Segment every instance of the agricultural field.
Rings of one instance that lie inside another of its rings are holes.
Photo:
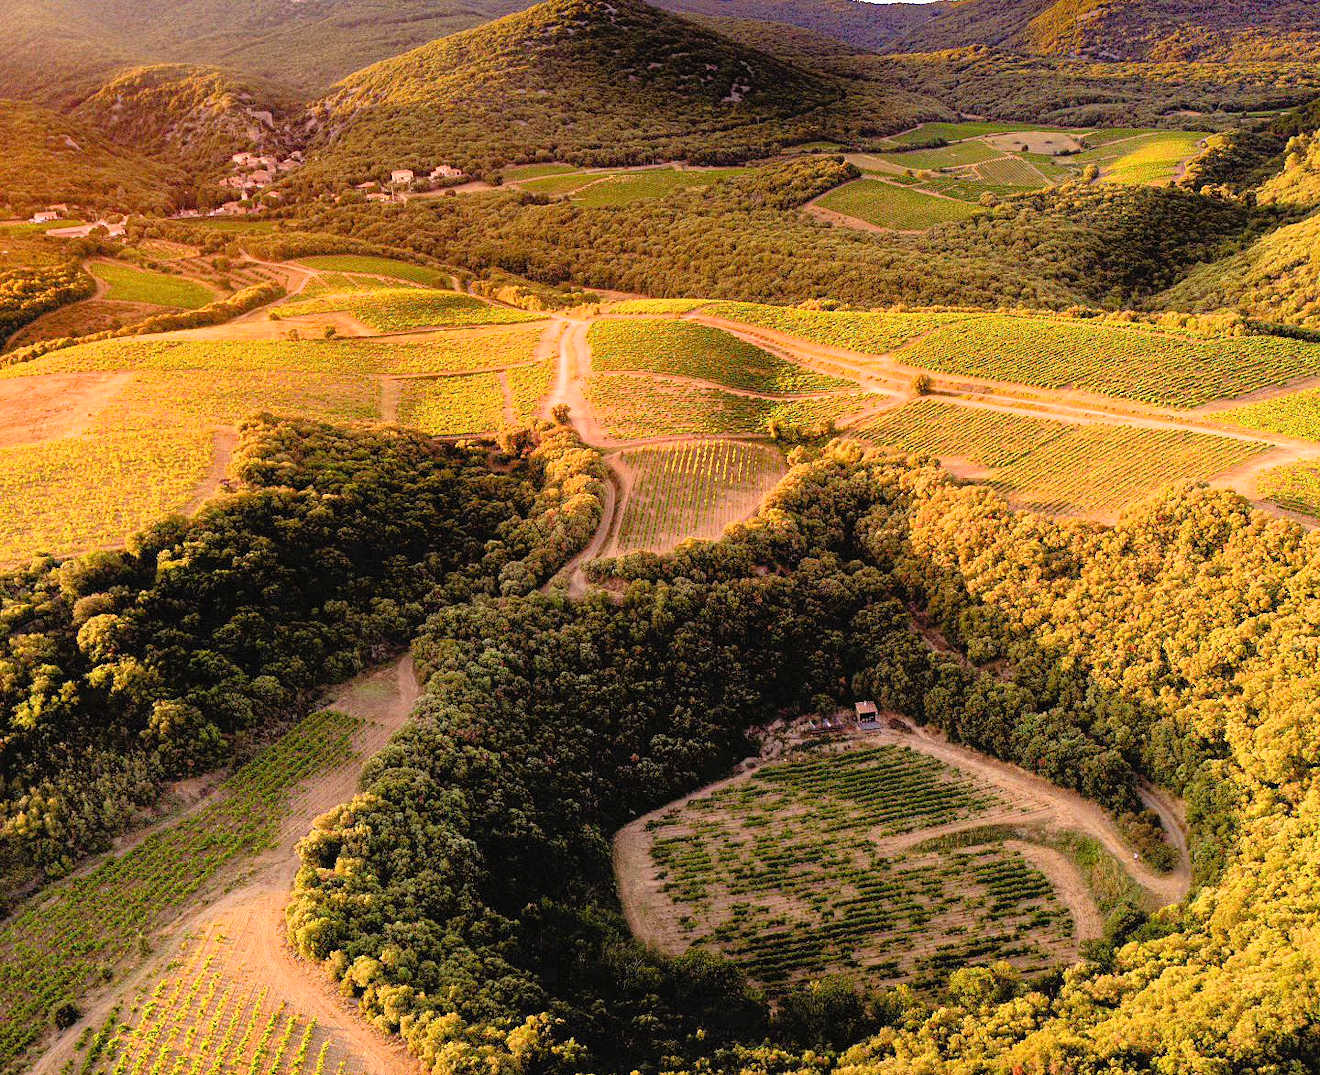
[[[121,1004],[86,1042],[86,1054],[80,1071],[92,1075],[137,1075],[150,1072],[187,1071],[224,1075],[361,1075],[361,1063],[346,1055],[311,1019],[270,998],[268,989],[240,989],[229,982],[213,967],[218,950],[231,942],[220,933],[203,938],[182,968],[156,982],[150,991],[137,994],[126,1011]]]
[[[1102,166],[1102,181],[1132,185],[1168,185],[1176,179],[1181,165],[1195,155],[1200,143],[1207,136],[1202,132],[1169,131],[1141,137],[1133,141],[1113,143],[1096,153],[1082,155],[1075,159],[1083,163],[1096,163]],[[1110,153],[1115,149],[1121,149],[1122,153],[1110,158]]]
[[[1006,800],[935,759],[898,745],[884,744],[834,752],[805,750],[655,815],[645,824],[655,876],[671,905],[677,929],[685,945],[717,948],[743,965],[751,978],[775,991],[830,971],[862,972],[874,985],[907,983],[919,991],[938,989],[952,967],[1010,959],[1024,974],[1038,973],[1069,959],[1076,951],[1073,919],[1045,876],[1016,850],[994,839],[942,851],[922,847],[921,830],[970,821],[1008,807]]]
[[[257,855],[273,844],[294,790],[311,776],[348,759],[359,720],[329,711],[309,716],[233,774],[209,803],[151,834],[128,851],[66,881],[55,884],[12,917],[0,923],[0,1070],[10,1070],[45,1033],[51,1011],[62,1002],[78,1000],[93,983],[108,981],[142,959],[150,947],[147,938],[178,915],[226,867]],[[125,1052],[118,1073],[127,1073],[130,1053]],[[133,1066],[134,1072],[165,1069]]]
[[[706,187],[721,180],[746,173],[749,169],[741,167],[715,168],[690,168],[656,167],[641,169],[624,169],[612,171],[555,171],[530,174],[518,169],[509,179],[525,189],[542,194],[571,197],[573,201],[589,208],[624,205],[638,201],[657,199],[682,190]]]
[[[1320,441],[1320,389],[1310,389],[1215,412],[1206,416],[1215,421],[1240,427],[1304,439]]]
[[[398,422],[433,435],[474,435],[496,431],[505,424],[506,397],[501,373],[491,372],[428,379],[416,378],[404,382],[398,410]]]
[[[1320,372],[1320,345],[1276,336],[1211,337],[1135,324],[994,314],[962,316],[944,324],[896,355],[899,362],[940,372],[1058,389],[1071,388],[1175,408],[1192,408],[1219,399],[1232,398]]]
[[[436,433],[484,432],[503,426],[504,400],[499,378],[508,377],[515,418],[527,422],[547,389],[550,375],[544,363],[533,364],[543,331],[540,325],[517,325],[443,334],[424,343],[392,344],[352,341],[203,342],[146,338],[114,340],[58,351],[32,362],[0,368],[0,386],[10,382],[44,392],[50,378],[75,378],[63,391],[69,410],[83,417],[65,429],[34,428],[14,443],[0,444],[0,563],[24,562],[39,550],[58,555],[120,544],[126,536],[192,503],[214,466],[217,430],[231,429],[261,411],[332,421],[379,420],[382,416],[382,377],[411,377],[487,369],[493,372],[434,381],[406,379],[408,408],[400,417]],[[101,390],[107,373],[119,375],[113,393]],[[495,393],[483,395],[477,385],[494,384]]]
[[[593,369],[603,372],[640,371],[697,379],[747,391],[776,395],[843,390],[856,387],[849,382],[810,371],[718,329],[686,321],[644,319],[640,320],[604,320],[593,322],[589,334]]]
[[[107,341],[63,349],[31,362],[0,367],[0,380],[45,374],[129,370],[186,371],[190,370],[241,371],[277,370],[338,375],[403,375],[455,372],[487,368],[499,368],[534,361],[544,325],[530,324],[483,328],[435,335],[423,341],[400,343],[364,340],[244,341],[204,341],[142,337]]]
[[[922,231],[938,225],[968,218],[978,211],[978,207],[964,201],[925,193],[884,180],[863,178],[841,185],[818,199],[813,203],[823,209],[858,219],[878,227],[902,231]]]
[[[81,437],[66,437],[39,443],[0,447],[0,564],[24,563],[40,550],[57,556],[120,543],[130,534],[185,506],[208,473],[213,455],[214,435],[204,430],[168,431],[140,427]]]
[[[758,326],[798,337],[816,343],[866,355],[879,355],[898,350],[939,327],[967,319],[968,314],[895,311],[829,311],[737,302],[712,302],[704,305],[701,311],[706,316]]]
[[[542,319],[539,315],[492,304],[457,292],[407,287],[349,291],[318,296],[309,300],[295,300],[280,306],[280,315],[290,317],[335,312],[348,313],[377,333],[401,332],[418,329],[516,323]]]
[[[620,441],[662,436],[685,435],[725,436],[730,435],[768,436],[775,426],[816,427],[831,425],[874,406],[881,397],[866,392],[836,393],[813,398],[780,401],[735,395],[715,388],[673,383],[620,374],[595,374],[586,382],[586,401],[608,437]]]
[[[449,274],[424,266],[389,258],[358,255],[324,255],[301,259],[299,264],[323,272],[376,276],[405,281],[427,287],[440,288],[451,286],[452,282]]]
[[[1257,480],[1256,491],[1257,496],[1284,509],[1320,519],[1320,464],[1309,462],[1285,465],[1268,471]]]
[[[769,446],[737,442],[705,442],[674,447],[660,446],[621,452],[621,461],[631,479],[614,554],[623,554],[639,550],[667,552],[688,538],[717,539],[728,526],[750,515],[787,470],[780,451]]]
[[[708,304],[708,300],[687,298],[661,298],[659,299],[634,299],[618,301],[608,307],[608,313],[622,315],[682,315],[699,309]]]
[[[89,267],[89,271],[109,288],[104,298],[111,301],[147,304],[178,309],[198,309],[214,301],[218,297],[211,289],[197,281],[115,262],[95,261]]]
[[[1162,487],[1185,480],[1206,481],[1269,450],[1269,445],[1189,431],[1141,428],[1107,423],[1079,425],[924,399],[884,413],[853,431],[852,436],[973,467],[976,479],[997,489],[1014,503],[1047,513],[1109,519]]]

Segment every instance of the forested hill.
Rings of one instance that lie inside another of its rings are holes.
[[[822,133],[821,125],[849,96],[845,84],[778,59],[637,0],[549,0],[528,11],[435,42],[352,75],[309,111],[315,156],[302,181],[332,189],[402,167],[427,170],[445,163],[479,175],[490,175],[506,163],[541,159],[590,164],[638,164],[677,158],[710,163],[743,160]],[[891,100],[867,101],[865,120],[878,130],[894,130],[945,111],[939,105],[894,93]]]
[[[989,45],[1023,53],[1113,61],[1210,61],[1227,63],[1309,61],[1320,59],[1320,5],[1308,0],[1111,0],[961,0],[957,3],[939,5],[933,16],[888,46],[891,51],[916,52]]]

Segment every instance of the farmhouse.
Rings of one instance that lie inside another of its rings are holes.
[[[30,222],[36,224],[48,223],[58,220],[60,215],[57,211],[37,211],[32,217]]]
[[[460,169],[447,165],[440,165],[431,171],[429,178],[433,181],[462,178],[464,174]]]
[[[415,178],[415,173],[410,169],[397,169],[391,172],[391,184],[397,186],[402,186],[411,184]]]
[[[872,725],[878,722],[878,710],[876,704],[872,701],[860,701],[854,704],[855,716],[858,724],[863,726]]]

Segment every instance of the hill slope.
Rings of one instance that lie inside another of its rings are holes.
[[[74,114],[111,139],[159,159],[185,167],[194,174],[203,174],[225,166],[232,153],[242,151],[263,152],[277,147],[281,113],[287,109],[258,90],[242,84],[217,68],[191,65],[159,65],[128,70],[108,82],[80,105]]]
[[[1253,62],[1258,61],[1313,61],[1320,56],[1320,7],[1308,0],[1146,0],[960,0],[940,7],[933,16],[890,47],[901,51],[924,51],[989,44],[1027,53],[1112,60]]]
[[[526,0],[151,0],[102,0],[94,6],[81,0],[0,0],[0,22],[9,37],[0,59],[0,95],[28,97],[50,104],[69,104],[122,66],[169,62],[213,63],[308,93],[319,93],[338,79],[367,64],[528,6]]]
[[[490,174],[506,163],[536,159],[562,159],[581,164],[632,164],[679,158],[707,161],[747,159],[788,141],[816,136],[829,110],[841,106],[847,94],[842,83],[804,70],[635,0],[550,0],[529,11],[433,43],[355,74],[311,109],[308,124],[317,154],[302,179],[329,187],[378,176],[394,167],[428,170],[440,164],[456,165],[473,174]],[[918,114],[943,111],[896,94],[891,116],[872,102],[869,123],[896,129]]]
[[[31,104],[0,100],[0,144],[6,151],[0,158],[0,205],[23,214],[57,201],[95,209],[161,212],[173,208],[174,194],[183,180],[181,172],[114,143],[82,121]]]

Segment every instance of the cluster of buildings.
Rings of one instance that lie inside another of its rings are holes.
[[[413,169],[401,168],[392,170],[388,184],[383,185],[374,181],[358,184],[355,189],[365,194],[368,201],[391,201],[404,199],[408,193],[420,189],[433,189],[439,186],[460,181],[466,177],[461,169],[442,164],[433,169],[429,174],[419,176]]]

